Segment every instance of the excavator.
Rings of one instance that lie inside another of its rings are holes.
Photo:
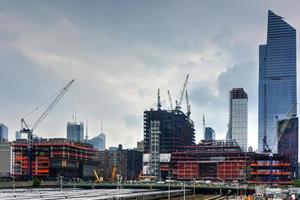
[[[100,183],[103,182],[103,177],[99,176],[94,168],[93,173],[94,171],[95,181],[96,183]]]

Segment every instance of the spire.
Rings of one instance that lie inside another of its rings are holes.
[[[86,139],[85,137],[87,143],[88,139],[88,120],[86,120]]]
[[[206,136],[205,135],[205,115],[203,113],[203,136]],[[205,138],[206,137],[204,137],[204,138]]]
[[[103,120],[101,120],[101,133],[103,133]]]
[[[157,99],[158,97],[157,102],[157,110],[161,110],[161,106],[160,97],[160,90],[158,87],[158,94]]]

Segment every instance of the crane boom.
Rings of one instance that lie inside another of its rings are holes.
[[[24,118],[21,119],[21,128],[20,132],[23,133],[27,134],[27,157],[28,161],[27,168],[27,176],[28,180],[31,180],[32,178],[32,167],[31,169],[32,157],[31,159],[33,144],[33,132],[42,122],[47,116],[50,112],[64,95],[68,90],[73,83],[74,81],[74,79],[61,89],[56,97],[43,113],[37,120],[32,127],[32,128],[29,127]],[[36,108],[34,111],[38,109],[40,108]]]
[[[171,98],[170,91],[168,89],[167,93],[168,92],[169,101],[171,109],[172,110],[174,110],[173,107],[172,99]]]
[[[289,122],[293,116],[293,112],[292,112],[294,108],[295,108],[297,104],[296,103],[292,105],[292,106],[286,115],[286,118],[283,123],[278,133],[274,139],[272,149],[274,152],[274,147],[280,140]]]
[[[183,98],[186,88],[188,80],[189,74],[187,74],[183,87],[182,91],[181,92],[179,101],[176,102],[178,102],[176,106],[176,110],[180,110],[181,109],[181,105]]]
[[[188,93],[186,89],[186,102],[187,112],[187,116],[190,117],[191,111],[189,102]]]
[[[31,131],[32,131],[38,127],[41,123],[47,116],[50,112],[60,100],[68,90],[73,83],[74,81],[74,79],[70,81],[66,86],[62,88],[58,95],[48,107],[35,123],[33,126]]]

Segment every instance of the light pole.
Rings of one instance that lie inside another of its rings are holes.
[[[62,191],[62,182],[63,176],[59,175],[59,179],[60,187],[60,191]]]
[[[74,176],[73,178],[73,188],[75,191],[76,186],[75,188],[75,182],[76,178]]]
[[[184,196],[183,200],[187,199],[185,197],[185,177],[186,179],[185,174],[185,161],[184,163]]]
[[[13,174],[13,178],[12,187],[14,191],[15,189],[15,176]]]
[[[193,196],[195,196],[195,177],[193,180]]]
[[[169,176],[168,179],[169,180],[168,187],[168,200],[170,200],[170,168],[169,166],[168,175]]]

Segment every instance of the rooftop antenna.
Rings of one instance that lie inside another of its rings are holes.
[[[103,133],[103,120],[101,120],[101,133]]]
[[[206,136],[205,135],[205,115],[203,113],[203,136]],[[205,138],[206,137],[204,137],[204,138]]]
[[[74,117],[75,124],[76,124],[77,112],[76,108],[75,110]]]
[[[158,97],[157,102],[157,110],[161,110],[161,106],[160,97],[160,90],[158,87],[158,94],[157,99]]]

